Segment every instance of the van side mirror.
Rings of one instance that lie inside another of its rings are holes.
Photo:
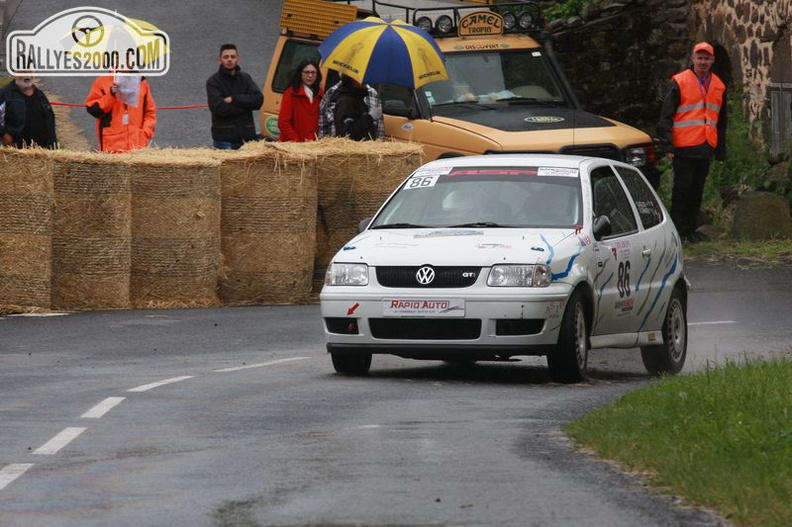
[[[612,227],[610,219],[607,215],[600,215],[595,218],[593,224],[593,233],[596,241],[600,241],[604,237],[610,235],[612,231]]]

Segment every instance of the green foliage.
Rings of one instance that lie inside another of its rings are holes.
[[[728,116],[726,139],[726,160],[713,162],[708,180],[711,194],[715,194],[727,188],[736,189],[743,187],[759,190],[764,190],[765,177],[770,166],[766,149],[756,138],[760,133],[760,123],[752,123],[747,120],[744,109],[747,98],[743,91],[737,88],[730,88],[727,94]]]
[[[580,15],[584,6],[593,3],[592,0],[566,0],[557,3],[543,12],[547,20],[553,20],[563,18],[567,18]]]
[[[732,363],[696,374],[664,379],[646,389],[631,393],[618,401],[566,426],[565,430],[578,444],[595,450],[600,457],[615,460],[630,468],[650,473],[652,482],[674,494],[681,495],[691,504],[714,508],[737,525],[792,526],[792,510],[789,506],[792,488],[792,360],[750,362],[742,367]]]

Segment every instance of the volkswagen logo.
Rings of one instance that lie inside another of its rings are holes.
[[[435,271],[430,267],[426,266],[419,269],[416,274],[416,279],[419,284],[424,285],[429,285],[434,281],[435,277]]]

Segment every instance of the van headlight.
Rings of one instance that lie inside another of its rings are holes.
[[[491,287],[545,287],[550,286],[552,274],[549,266],[541,264],[535,265],[496,265],[491,268],[487,281],[487,285]]]
[[[368,268],[367,264],[357,263],[331,263],[326,270],[325,281],[325,285],[332,286],[364,286],[368,285]]]

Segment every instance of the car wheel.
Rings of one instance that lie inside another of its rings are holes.
[[[582,382],[587,376],[587,366],[589,343],[589,333],[584,302],[580,290],[576,290],[571,296],[567,304],[563,318],[557,347],[546,357],[551,377],[555,382],[570,383]]]
[[[646,370],[653,375],[670,374],[676,374],[681,371],[685,363],[687,346],[687,329],[686,304],[684,296],[678,288],[674,288],[670,298],[662,329],[664,343],[656,346],[647,346],[641,347],[641,355]]]
[[[332,363],[336,372],[345,375],[353,375],[357,376],[367,374],[370,368],[373,354],[369,353],[331,352]]]

